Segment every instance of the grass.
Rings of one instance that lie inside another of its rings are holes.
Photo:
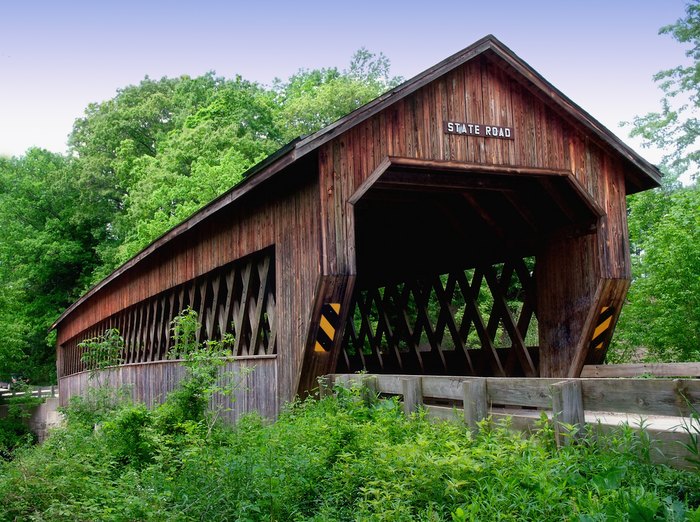
[[[700,520],[700,475],[650,464],[635,430],[623,429],[603,438],[584,438],[580,444],[556,450],[551,430],[545,423],[537,433],[527,437],[500,426],[484,425],[477,435],[456,423],[429,421],[421,414],[406,418],[395,400],[366,400],[360,390],[339,390],[338,396],[293,403],[274,424],[255,415],[245,416],[235,427],[217,426],[214,430],[203,420],[173,418],[172,408],[163,407],[150,412],[139,405],[101,400],[92,410],[85,401],[69,408],[67,428],[56,431],[44,445],[18,450],[14,460],[0,465],[0,519],[5,520],[341,521],[592,520]]]

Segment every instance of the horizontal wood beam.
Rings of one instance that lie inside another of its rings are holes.
[[[584,366],[580,377],[593,378],[636,377],[644,375],[650,375],[656,377],[700,377],[700,362],[690,362],[688,363],[648,363],[626,364],[611,364],[589,365]]]
[[[574,382],[580,387],[582,404],[585,410],[648,416],[653,415],[675,417],[687,417],[700,408],[700,379],[612,379],[584,378],[570,379],[550,378],[484,377],[489,405],[533,407],[552,410],[552,385],[564,382]],[[464,399],[463,383],[474,379],[470,377],[425,375],[420,377],[423,397],[459,401]],[[374,374],[377,380],[377,392],[402,395],[403,391],[402,379],[407,377],[403,375]],[[330,378],[337,384],[354,383],[373,374],[335,374]]]
[[[570,171],[563,169],[555,169],[524,166],[508,166],[504,165],[494,166],[475,163],[470,163],[450,161],[417,159],[413,158],[389,156],[388,160],[393,168],[414,169],[431,172],[436,171],[454,172],[467,173],[472,172],[504,177],[523,176],[523,175],[539,177],[567,177],[571,175]]]

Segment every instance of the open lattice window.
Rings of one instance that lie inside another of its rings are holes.
[[[60,362],[60,377],[88,369],[81,361],[81,351],[78,345],[83,340],[103,334],[108,328],[117,328],[126,342],[123,356],[124,364],[164,360],[172,343],[171,321],[182,311],[189,307],[196,311],[201,327],[197,334],[197,341],[219,340],[229,333],[233,338],[232,354],[252,356],[276,354],[276,331],[275,264],[274,248],[269,248],[228,264],[193,280],[169,289],[124,310],[95,325],[64,344]]]
[[[533,376],[537,374],[536,353],[538,338],[533,273],[534,258],[527,258],[494,265],[486,265],[464,270],[458,270],[428,278],[418,278],[374,288],[356,290],[345,330],[338,372],[365,370],[372,372],[465,375],[520,375]]]

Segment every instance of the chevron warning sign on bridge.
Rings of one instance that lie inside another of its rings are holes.
[[[591,348],[598,350],[602,349],[605,345],[612,321],[614,313],[614,308],[605,306],[601,308],[601,309],[591,341]]]
[[[317,337],[314,349],[317,352],[327,352],[331,351],[336,334],[340,324],[340,303],[325,303],[321,310],[321,315]]]

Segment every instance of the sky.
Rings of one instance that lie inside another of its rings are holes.
[[[63,153],[74,121],[81,116],[88,104],[113,98],[119,88],[137,83],[145,77],[199,75],[211,70],[226,78],[239,74],[249,80],[269,85],[275,77],[286,78],[301,68],[347,67],[353,52],[362,47],[385,54],[392,63],[391,73],[408,79],[488,34],[494,35],[566,95],[655,164],[662,152],[640,148],[640,142],[628,138],[629,128],[620,128],[618,123],[660,108],[661,92],[652,80],[654,73],[687,62],[684,47],[657,30],[684,15],[685,0],[599,0],[517,1],[503,0],[381,1],[227,1],[201,0],[194,2],[172,0],[70,1],[0,0],[0,155],[20,155],[33,146]]]

